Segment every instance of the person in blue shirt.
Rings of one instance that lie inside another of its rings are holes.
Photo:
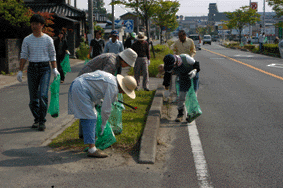
[[[123,51],[124,49],[123,44],[122,42],[118,40],[118,36],[119,32],[117,30],[113,30],[112,32],[111,30],[111,39],[107,42],[105,46],[103,54],[104,53],[113,53],[117,54]]]

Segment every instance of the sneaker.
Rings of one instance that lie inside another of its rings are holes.
[[[184,113],[183,115],[183,113],[184,109],[180,109],[179,111],[178,109],[178,114],[176,119],[174,120],[177,122],[182,122],[183,118]]]
[[[38,128],[39,127],[39,123],[37,122],[33,123],[33,124],[31,128]]]
[[[99,149],[98,149],[93,153],[88,152],[87,156],[90,157],[100,158],[104,158],[108,157],[108,154],[105,153]]]
[[[39,131],[43,131],[47,128],[46,127],[44,123],[40,123],[38,129]]]
[[[179,116],[179,114],[175,120],[175,122],[182,122],[183,118],[183,116]]]

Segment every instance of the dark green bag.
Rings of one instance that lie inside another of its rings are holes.
[[[106,126],[104,130],[104,131],[103,135],[100,135],[101,131],[101,125],[102,121],[101,116],[101,106],[96,106],[97,115],[96,132],[96,138],[95,146],[100,149],[103,150],[107,148],[116,142],[116,139],[111,127],[110,123],[107,120]]]
[[[51,96],[50,104],[48,109],[48,113],[50,113],[50,114],[53,118],[57,118],[59,115],[60,110],[59,109],[59,98],[60,82],[61,78],[59,74],[54,80],[50,86]]]
[[[193,79],[191,79],[191,87],[190,87],[188,92],[187,92],[185,104],[187,111],[187,119],[186,117],[187,122],[191,123],[193,121],[202,114],[202,112],[196,96],[194,88]]]
[[[67,72],[71,72],[70,62],[69,58],[69,54],[66,54],[62,62],[61,61],[61,66],[64,74],[66,77]]]

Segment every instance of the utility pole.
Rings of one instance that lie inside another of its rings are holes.
[[[94,34],[93,21],[93,0],[88,0],[88,15],[89,13],[88,17],[89,27],[89,31],[90,39],[88,36],[89,40],[89,41],[93,39]]]
[[[113,3],[112,6],[112,30],[116,29],[115,28],[114,14],[114,5]],[[115,1],[113,0],[112,0],[112,3]]]
[[[250,38],[252,34],[251,33],[251,25],[249,23],[249,36]],[[250,0],[249,7],[250,9],[251,7],[251,0]]]
[[[263,4],[264,2],[263,7],[263,32],[265,32],[265,0],[263,0]]]
[[[74,0],[74,7],[76,8],[77,7],[77,3],[76,0]]]

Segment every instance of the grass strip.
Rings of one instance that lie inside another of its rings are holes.
[[[136,99],[130,99],[127,95],[123,95],[124,102],[138,108],[134,110],[129,107],[125,106],[125,110],[123,110],[122,120],[123,130],[121,134],[115,135],[117,142],[112,145],[112,147],[126,151],[130,151],[137,143],[142,135],[143,131],[151,105],[155,92],[156,91],[136,91]],[[83,150],[86,146],[84,144],[82,139],[79,139],[79,120],[76,120],[75,122],[49,144],[49,147],[53,148],[57,150]]]

